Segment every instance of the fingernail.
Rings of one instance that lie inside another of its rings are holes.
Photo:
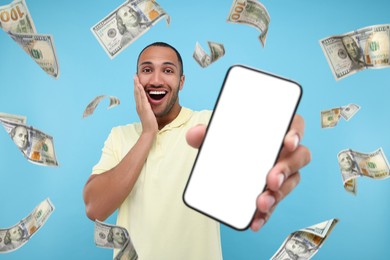
[[[285,177],[284,173],[279,173],[277,177],[278,179],[278,187],[277,188],[279,189],[283,183],[285,178]]]
[[[299,137],[296,133],[294,136],[294,149],[296,149],[298,147],[299,143]]]
[[[267,211],[273,206],[275,202],[275,198],[273,196],[267,195],[265,198],[266,205],[267,209]]]
[[[264,226],[265,220],[261,218],[262,219],[259,219],[258,223],[258,227],[259,229],[262,228],[263,224]]]

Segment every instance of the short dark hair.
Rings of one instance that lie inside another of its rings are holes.
[[[138,65],[141,54],[148,48],[153,46],[162,47],[166,47],[171,49],[175,52],[179,62],[181,68],[180,69],[180,76],[182,76],[184,72],[182,57],[181,56],[177,49],[170,45],[170,44],[163,42],[156,42],[152,43],[143,48],[141,52],[139,54],[137,61],[137,74],[138,72]]]

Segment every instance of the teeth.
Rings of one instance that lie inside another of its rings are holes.
[[[150,91],[149,94],[156,95],[162,95],[166,94],[166,91]]]

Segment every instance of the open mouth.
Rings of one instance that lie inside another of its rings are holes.
[[[164,91],[150,90],[152,91],[148,91],[148,93],[149,97],[153,100],[160,100],[164,98],[167,93],[168,92]]]

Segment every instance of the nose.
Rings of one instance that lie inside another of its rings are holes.
[[[155,70],[151,76],[150,81],[149,83],[154,86],[162,86],[164,82],[163,79],[163,78],[160,72],[156,70],[156,72]]]

